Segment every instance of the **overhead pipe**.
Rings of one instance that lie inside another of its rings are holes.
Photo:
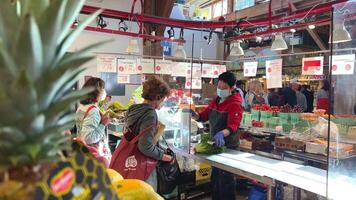
[[[154,16],[146,15],[140,14],[142,15],[133,14],[137,20],[143,23],[150,23],[183,28],[199,28],[212,29],[228,27],[235,27],[238,23],[235,21],[220,22],[206,21],[192,21],[172,19]],[[263,19],[247,21],[242,21],[238,24],[240,28],[245,28],[253,26],[257,26],[268,25],[271,21],[271,23],[275,23],[303,17],[308,14],[319,14],[332,11],[330,10],[334,4],[346,2],[348,0],[338,0],[332,2],[321,4],[315,7],[313,10],[307,9],[301,11],[295,12],[295,14],[287,16],[278,16],[272,17],[272,16],[268,19]],[[128,20],[132,17],[130,13],[126,12],[108,9],[104,9],[102,13],[103,16],[106,17],[118,19],[118,18]],[[85,5],[80,12],[84,14],[89,14],[94,12],[101,8],[90,6]]]

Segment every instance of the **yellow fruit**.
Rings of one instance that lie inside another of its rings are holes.
[[[109,169],[106,169],[108,175],[112,183],[119,181],[124,180],[124,179],[121,174],[120,174],[115,170],[111,169],[107,168]]]
[[[118,194],[119,199],[122,200],[158,200],[164,200],[161,196],[154,192],[155,191],[145,189],[143,188],[139,188],[141,189],[131,190],[126,192],[122,194]]]
[[[140,180],[134,179],[123,179],[125,180],[117,181],[112,183],[115,190],[119,195],[127,192],[133,190],[143,189],[148,190],[154,191],[152,187],[153,186],[151,186],[145,182]]]

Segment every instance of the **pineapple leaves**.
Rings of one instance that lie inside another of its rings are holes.
[[[85,1],[83,0],[69,0],[66,6],[63,22],[62,26],[63,28],[62,34],[59,36],[59,40],[62,41],[67,33],[69,32],[71,26],[75,20],[76,17],[78,17],[78,14],[83,6]]]
[[[18,40],[15,48],[13,54],[17,62],[18,66],[23,69],[27,68],[29,71],[29,75],[33,76],[36,80],[41,74],[41,68],[43,60],[42,53],[42,47],[41,36],[37,25],[35,19],[30,14],[24,17],[24,22],[20,30],[19,40]]]
[[[65,11],[66,4],[68,0],[53,0],[50,6],[46,10],[41,17],[39,21],[39,27],[40,27],[43,44],[44,68],[48,68],[52,63],[56,55],[56,47],[60,41],[59,40],[59,36],[63,30],[62,24]]]

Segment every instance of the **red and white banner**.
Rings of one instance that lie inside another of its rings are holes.
[[[155,74],[169,74],[169,76],[172,72],[172,61],[166,60],[156,60],[155,67]]]
[[[226,65],[213,65],[215,69],[214,70],[214,78],[218,78],[219,75],[227,71],[226,69]]]
[[[154,60],[152,59],[138,59],[137,62],[137,71],[138,73],[147,74],[154,74]]]
[[[282,88],[282,59],[277,59],[275,60],[270,60],[266,61],[266,77],[267,87],[268,89],[273,88]]]
[[[350,75],[354,74],[355,56],[355,54],[349,54],[347,55],[333,55],[332,58],[332,68],[331,66],[332,74],[335,75]]]
[[[315,57],[303,58],[302,67],[302,75],[322,75],[323,73],[323,65],[324,57],[322,56],[318,57]]]
[[[126,75],[133,74],[137,74],[136,60],[126,59],[118,59],[117,62],[118,70],[118,74],[128,74]]]
[[[97,58],[97,71],[100,72],[117,72],[117,67],[116,62],[117,58],[115,56],[105,55],[98,55]]]
[[[244,77],[255,77],[257,72],[257,68],[258,62],[244,62],[243,66],[244,72]]]

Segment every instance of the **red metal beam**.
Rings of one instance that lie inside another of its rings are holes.
[[[133,17],[130,13],[126,12],[108,9],[104,9],[102,15],[106,17],[115,18],[121,18],[127,20],[133,20],[137,19],[139,22],[146,23],[163,24],[161,25],[169,26],[187,28],[206,28],[211,29],[229,27],[235,27],[238,23],[235,21],[220,22],[206,21],[193,21],[172,19],[159,17],[155,16],[133,14],[136,16],[132,19]],[[308,14],[308,15],[325,13],[330,11],[333,5],[339,3],[345,2],[348,0],[338,0],[331,2],[327,3],[318,5],[313,10],[307,9],[299,11],[292,15],[286,16],[277,16],[266,19],[252,20],[248,22],[242,20],[239,24],[240,27],[246,27],[257,26],[268,25],[271,20],[272,23],[276,23],[298,18],[303,17]],[[90,6],[83,6],[81,13],[90,14],[101,8]]]

